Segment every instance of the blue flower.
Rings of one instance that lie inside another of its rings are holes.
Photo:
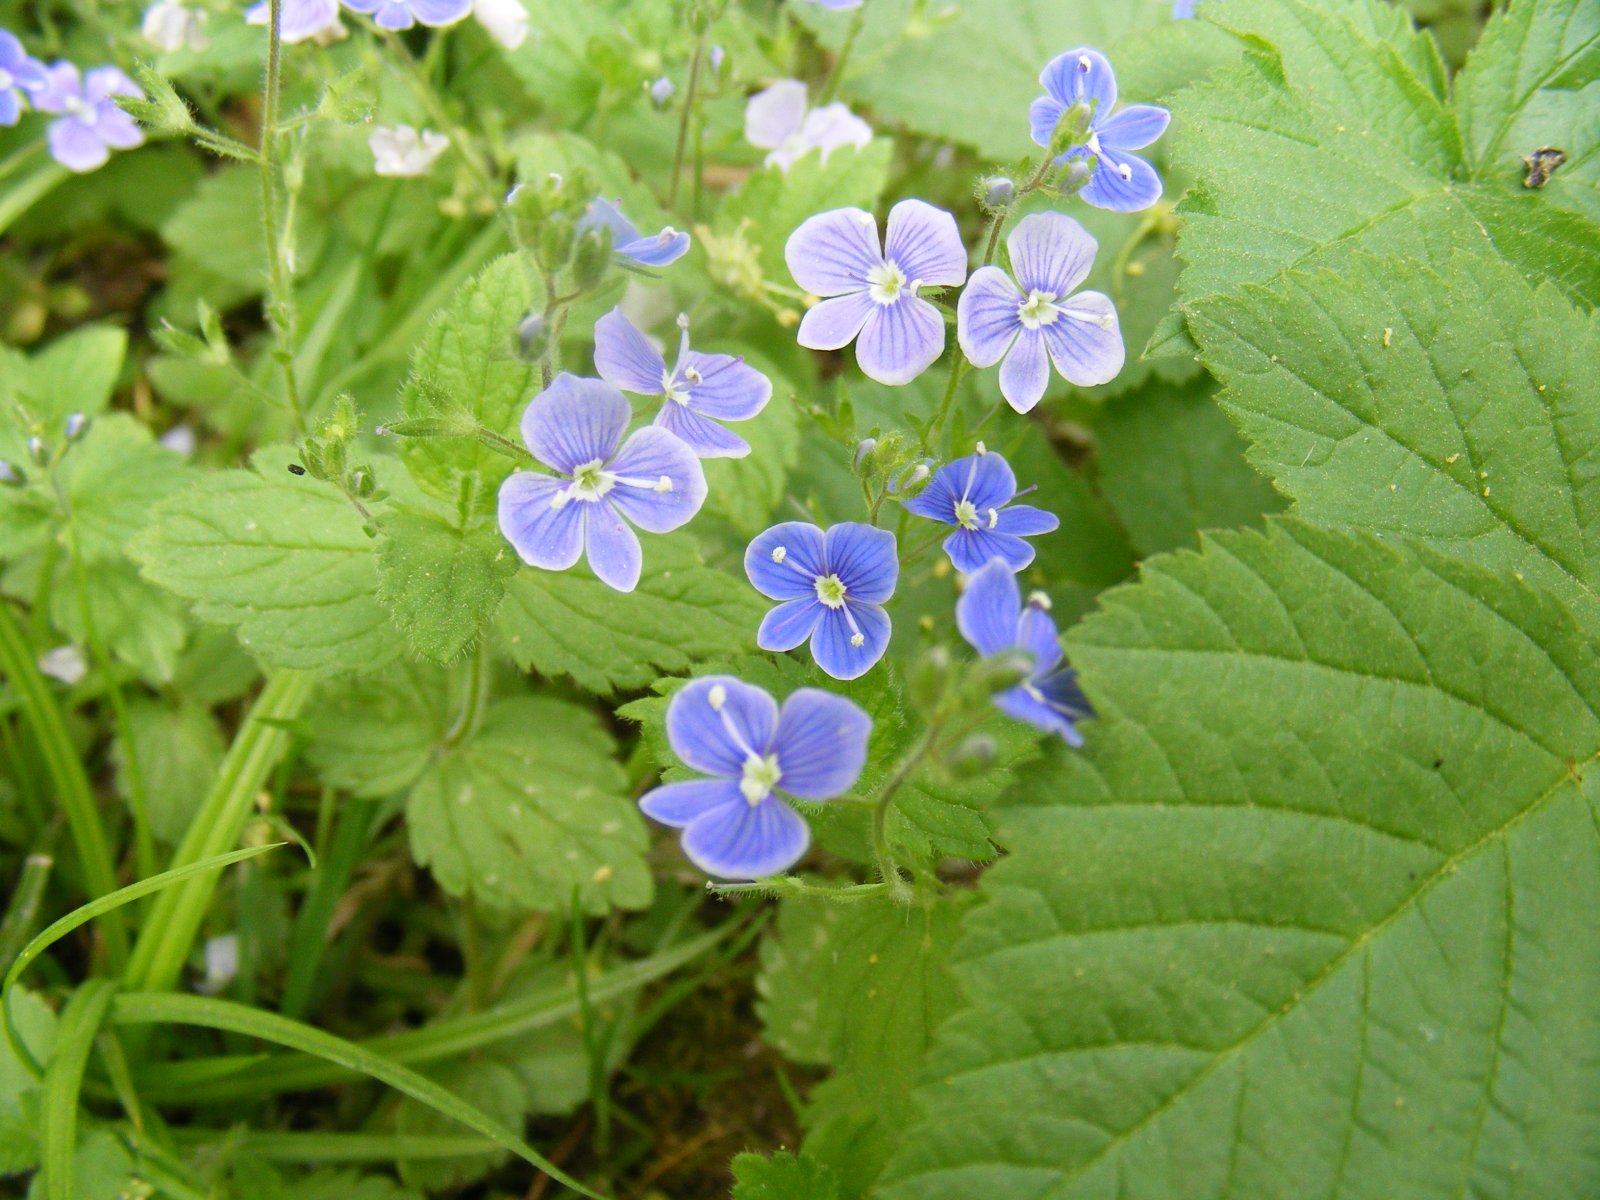
[[[744,440],[714,422],[751,419],[765,407],[773,391],[770,379],[738,358],[723,354],[706,354],[690,351],[686,321],[679,319],[683,329],[676,364],[669,370],[661,353],[617,308],[600,320],[595,327],[595,365],[600,376],[617,388],[640,395],[666,397],[655,423],[680,437],[700,458],[745,457],[751,449]]]
[[[1033,506],[1010,503],[1017,494],[1016,478],[1008,463],[999,454],[985,451],[980,444],[978,453],[951,462],[942,468],[918,495],[904,502],[907,509],[917,515],[957,527],[942,544],[955,567],[964,574],[976,571],[995,558],[1001,560],[1013,571],[1021,571],[1032,562],[1036,551],[1022,538],[1054,531],[1060,523],[1054,514]]]
[[[44,67],[28,55],[19,39],[6,30],[0,29],[0,126],[11,126],[17,123],[29,94],[43,91],[49,84],[49,78]]]
[[[431,27],[443,27],[455,24],[466,17],[472,10],[472,0],[343,0],[344,4],[353,11],[371,16],[378,27],[389,30],[406,30],[418,23]]]
[[[621,212],[615,204],[596,197],[579,223],[580,231],[605,228],[611,230],[613,250],[616,254],[646,266],[661,267],[676,261],[688,251],[691,243],[690,235],[666,225],[657,235],[643,235]]]
[[[692,680],[673,697],[667,712],[667,732],[674,751],[689,766],[712,777],[661,785],[640,798],[641,811],[662,824],[683,829],[682,847],[689,860],[709,874],[728,879],[755,879],[783,872],[799,860],[809,845],[809,827],[779,793],[814,802],[830,801],[854,785],[864,765],[872,721],[859,707],[844,698],[816,689],[800,689],[789,696],[780,710],[769,693],[727,675]]]
[[[283,0],[280,15],[280,39],[288,43],[295,43],[317,37],[325,33],[343,32],[338,16],[339,10],[338,0]],[[266,26],[270,21],[270,5],[263,0],[247,9],[245,15],[248,24]]]
[[[659,425],[641,428],[622,441],[631,414],[627,400],[606,382],[563,374],[531,401],[522,419],[522,435],[533,456],[560,477],[519,470],[506,479],[499,492],[498,515],[500,529],[526,563],[547,570],[567,570],[584,554],[599,580],[620,591],[632,591],[641,573],[641,549],[630,522],[649,532],[662,533],[681,527],[699,511],[708,490],[699,460],[683,442]]]
[[[1173,0],[1172,15],[1174,19],[1188,19],[1194,17],[1196,0]]]
[[[84,78],[73,64],[61,60],[47,68],[47,85],[31,95],[32,104],[42,112],[61,114],[49,127],[47,137],[51,155],[63,166],[77,173],[88,173],[105,164],[112,149],[130,149],[143,144],[144,136],[132,117],[118,107],[112,97],[119,95],[142,97],[143,93],[127,75],[112,65],[93,69]]]
[[[836,351],[858,337],[857,362],[868,377],[890,386],[908,383],[939,358],[945,344],[945,324],[939,309],[916,294],[923,287],[959,286],[966,278],[967,256],[953,215],[919,200],[903,200],[890,210],[886,240],[880,250],[876,218],[860,208],[842,208],[810,217],[789,236],[784,254],[792,276],[804,290],[826,298],[806,312],[798,331],[798,344],[813,349]]]
[[[974,272],[958,303],[958,341],[965,355],[979,368],[1004,360],[998,377],[1002,394],[1014,410],[1028,413],[1046,392],[1051,361],[1065,380],[1082,387],[1107,383],[1121,371],[1126,357],[1115,306],[1106,294],[1090,291],[1072,294],[1089,274],[1098,244],[1074,219],[1053,211],[1025,216],[1007,237],[1007,250],[1016,283],[996,266],[985,266]]]
[[[818,7],[833,11],[841,11],[854,9],[862,6],[865,0],[804,0]]]
[[[995,559],[970,575],[956,608],[957,624],[964,638],[985,657],[1016,651],[1032,659],[1032,669],[1022,682],[991,697],[996,707],[1013,718],[1060,735],[1071,746],[1083,744],[1075,725],[1095,714],[1076,682],[1076,672],[1066,665],[1055,625],[1048,614],[1048,600],[1040,593],[1033,593],[1024,609],[1015,577],[1005,563]]]
[[[1093,105],[1088,143],[1059,157],[1058,164],[1082,156],[1094,162],[1094,172],[1079,194],[1090,205],[1114,211],[1135,212],[1152,206],[1162,195],[1162,183],[1152,166],[1130,152],[1151,145],[1164,131],[1171,116],[1165,108],[1136,104],[1113,114],[1118,92],[1114,73],[1105,56],[1084,47],[1056,56],[1039,76],[1048,94],[1035,100],[1030,109],[1031,134],[1035,143],[1048,148],[1058,122],[1069,107],[1082,102]]]
[[[862,523],[835,524],[825,534],[817,525],[788,521],[769,528],[750,543],[744,560],[748,577],[757,590],[780,603],[765,616],[757,635],[758,646],[769,651],[788,651],[810,638],[813,657],[823,670],[836,679],[857,679],[882,657],[890,638],[890,621],[882,606],[894,593],[899,567],[894,534]]]

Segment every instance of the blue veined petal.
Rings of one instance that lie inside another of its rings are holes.
[[[1059,734],[1070,746],[1082,746],[1082,736],[1076,729],[1071,719],[1048,703],[1039,695],[1029,691],[1027,686],[1018,686],[998,693],[991,698],[994,705],[1008,716],[1045,731]]]
[[[606,382],[619,389],[640,395],[653,396],[662,395],[667,369],[663,355],[627,318],[619,308],[615,308],[596,323],[594,331],[594,359],[597,372]]]
[[[750,454],[750,446],[745,440],[675,401],[667,400],[657,415],[654,424],[667,430],[680,439],[699,458],[741,458]]]
[[[613,457],[632,412],[626,400],[614,387],[598,379],[583,379],[564,373],[531,400],[521,420],[521,430],[525,443],[536,458],[551,468],[571,475],[578,467],[597,461],[605,462]]]
[[[1117,86],[1114,71],[1105,56],[1087,47],[1080,47],[1057,56],[1047,64],[1040,76],[1040,81],[1050,95],[1067,107],[1084,100],[1094,103],[1094,126],[1111,114],[1117,99]]]
[[[694,451],[666,429],[656,424],[635,431],[605,469],[618,480],[604,498],[635,524],[648,532],[665,533],[683,526],[698,512],[708,494],[704,471]]]
[[[1098,165],[1079,194],[1086,203],[1111,211],[1134,212],[1149,208],[1161,198],[1162,182],[1153,167],[1135,154],[1103,150]],[[1124,177],[1119,168],[1126,168],[1128,175]]]
[[[675,365],[676,376],[689,390],[688,408],[692,411],[717,420],[736,421],[752,418],[766,406],[773,392],[770,379],[740,358],[724,354],[706,354],[689,350]],[[691,370],[700,376],[700,382],[692,382],[686,373]]]
[[[1101,145],[1113,151],[1141,149],[1156,141],[1166,129],[1170,121],[1170,112],[1164,108],[1152,105],[1131,105],[1114,114],[1107,120],[1097,125],[1096,131]]]
[[[1004,360],[999,373],[1000,390],[1010,407],[1020,413],[1030,412],[1043,397],[1049,381],[1049,358],[1046,350],[1043,330],[1024,328]]]
[[[685,830],[681,844],[686,856],[699,868],[712,876],[739,880],[754,879],[781,873],[799,861],[809,845],[810,833],[805,821],[776,796],[770,795],[754,807],[743,801],[718,808],[700,817]]]
[[[744,119],[745,139],[760,149],[774,150],[783,145],[786,140],[800,132],[807,113],[808,102],[806,85],[797,79],[781,79],[749,98],[746,105]]]
[[[1002,560],[992,560],[968,576],[967,585],[956,605],[957,626],[962,635],[983,657],[998,654],[1014,648],[1021,612],[1021,598],[1014,574]]]
[[[815,595],[815,580],[825,573],[824,533],[815,525],[804,522],[783,522],[768,528],[751,541],[745,555],[745,569],[752,585],[771,599],[786,600]]]
[[[811,349],[824,350],[840,349],[859,335],[865,324],[878,307],[864,290],[823,300],[806,312],[797,331],[797,344]]]
[[[673,828],[683,828],[712,810],[733,803],[745,803],[736,781],[724,777],[663,784],[646,793],[638,802],[641,810],[655,821]]]
[[[1035,663],[1033,674],[1034,681],[1047,675],[1061,662],[1063,655],[1058,632],[1054,622],[1041,605],[1031,602],[1025,606],[1017,627],[1017,646],[1033,656]]]
[[[873,722],[865,712],[849,699],[818,689],[804,688],[793,693],[783,702],[773,748],[781,775],[778,786],[784,792],[811,801],[827,801],[844,793],[856,783],[864,766]]]
[[[745,763],[750,754],[764,755],[768,753],[778,725],[778,705],[767,692],[730,676],[706,676],[693,680],[677,692],[669,703],[666,723],[669,741],[675,753],[686,765],[709,774],[739,779]]]
[[[890,386],[908,384],[936,361],[944,350],[945,326],[942,314],[930,302],[903,293],[899,301],[886,305],[873,304],[856,344],[857,362],[864,374],[877,382]]]
[[[582,505],[573,501],[553,507],[552,502],[565,487],[563,481],[527,471],[517,471],[503,481],[498,496],[498,522],[500,530],[525,562],[546,570],[565,570],[576,563],[582,552],[583,530]]]
[[[875,217],[860,208],[846,207],[811,216],[791,233],[785,245],[785,260],[793,277],[801,288],[820,296],[833,296],[865,289],[868,285],[868,273],[883,262]]]
[[[958,479],[949,465],[939,470],[919,494],[904,502],[904,507],[913,514],[942,523],[951,524],[956,522],[955,506],[959,498],[959,490],[965,479],[964,474]]]
[[[382,0],[373,15],[373,21],[380,28],[393,31],[400,31],[412,28],[415,24],[415,18],[409,6],[401,0]]]
[[[825,610],[813,591],[811,595],[781,602],[767,613],[757,631],[757,644],[761,649],[774,652],[785,652],[796,648],[811,637]]]
[[[888,216],[884,249],[884,259],[895,264],[904,274],[907,282],[929,287],[961,285],[967,277],[967,253],[954,217],[950,213],[918,199],[906,199],[894,205]]]
[[[1021,571],[1031,564],[1036,554],[1032,546],[1014,534],[980,527],[974,530],[959,528],[944,540],[943,547],[958,571],[971,574],[994,560],[1003,561],[1012,572]]]
[[[584,215],[576,225],[580,232],[595,229],[608,229],[611,234],[613,247],[633,242],[641,236],[638,229],[624,216],[616,203],[597,197],[590,204]]]
[[[691,244],[691,236],[687,233],[666,225],[658,234],[641,236],[631,241],[619,243],[614,246],[616,253],[644,265],[658,267],[669,265],[687,253]]]
[[[1029,110],[1030,134],[1034,142],[1043,147],[1049,147],[1055,128],[1067,107],[1054,97],[1047,95],[1036,98],[1032,103]]]
[[[436,28],[449,26],[463,19],[472,11],[472,0],[407,0],[415,18],[423,25]]]
[[[989,508],[999,509],[1008,503],[1016,494],[1017,484],[1014,472],[1004,457],[993,452],[967,456],[953,461],[948,468],[953,485],[959,489],[958,496],[972,503],[978,511],[980,518],[986,518]]]
[[[1098,248],[1097,241],[1074,219],[1058,212],[1043,212],[1024,217],[1008,236],[1006,244],[1012,270],[1023,294],[1035,290],[1059,300],[1073,292],[1090,273]]]
[[[1070,667],[1062,666],[1043,677],[1033,680],[1035,688],[1053,708],[1067,716],[1070,721],[1077,722],[1095,718],[1095,711],[1079,685],[1077,671]]]
[[[1027,504],[1013,504],[999,509],[996,531],[1019,536],[1031,536],[1055,531],[1059,526],[1059,518],[1053,513]]]
[[[631,592],[636,586],[642,570],[642,554],[637,535],[607,498],[597,501],[573,502],[572,506],[583,509],[584,525],[585,556],[591,569],[600,581],[620,592]]]
[[[1119,374],[1125,362],[1125,350],[1116,309],[1110,298],[1099,292],[1083,292],[1072,296],[1061,305],[1062,312],[1055,322],[1041,330],[1051,359],[1059,373],[1070,382],[1079,386],[1095,386],[1109,382]]]
[[[836,575],[845,586],[847,598],[867,604],[883,604],[894,594],[899,565],[895,536],[890,531],[862,523],[846,522],[830,526],[824,537],[824,560],[828,571]]]
[[[844,680],[854,679],[868,671],[883,655],[890,639],[891,627],[887,614],[876,605],[855,603],[847,598],[842,608],[825,610],[810,641],[813,657],[822,670],[834,678]],[[861,639],[860,645],[854,644],[857,637]]]
[[[984,266],[975,271],[959,298],[957,308],[957,338],[963,353],[976,367],[988,367],[999,361],[1011,346],[1022,326],[1018,311],[1025,298],[1005,272],[995,266]]]

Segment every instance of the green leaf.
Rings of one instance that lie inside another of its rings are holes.
[[[444,1089],[472,1105],[506,1128],[517,1128],[524,1118],[523,1089],[516,1075],[506,1065],[490,1060],[466,1061],[446,1064],[435,1074],[435,1081]],[[443,1190],[476,1181],[506,1161],[510,1153],[496,1146],[488,1153],[456,1158],[398,1161],[402,1182],[425,1192]],[[459,1123],[417,1100],[407,1099],[400,1104],[395,1117],[395,1130],[403,1138],[459,1133]]]
[[[293,476],[284,469],[294,454],[284,446],[259,450],[250,468],[220,472],[155,507],[150,528],[129,549],[147,577],[191,602],[201,619],[237,627],[240,643],[265,663],[294,669],[367,671],[381,668],[397,655],[399,639],[378,601],[376,555],[359,514],[337,488],[308,476]]]
[[[211,713],[201,705],[184,701],[173,705],[147,700],[130,701],[127,709],[128,729],[142,777],[148,782],[147,812],[155,837],[170,844],[181,840],[194,814],[198,811],[220,767],[224,751],[222,735]],[[125,797],[129,794],[127,748],[120,738],[115,745],[119,789]]]
[[[1110,593],[1067,644],[1097,711],[1081,753],[1061,751],[1021,789],[1001,832],[1013,853],[983,879],[988,901],[968,919],[955,970],[971,1006],[942,1027],[918,1095],[923,1120],[907,1134],[880,1192],[889,1200],[966,1200],[978,1180],[990,1197],[1264,1198],[1342,1195],[1587,1195],[1596,1185],[1596,1130],[1585,1105],[1600,1028],[1591,999],[1600,983],[1600,821],[1591,759],[1600,748],[1600,644],[1550,594],[1424,548],[1282,521],[1144,564],[1142,583]]]
[[[181,600],[142,578],[132,563],[125,561],[97,564],[87,574],[88,609],[98,635],[111,655],[134,666],[146,680],[164,682],[172,679],[191,627]],[[88,631],[71,562],[58,559],[49,594],[51,623],[76,645],[89,645]]]
[[[1303,0],[1230,0],[1207,14],[1248,46],[1246,61],[1173,98],[1172,156],[1199,181],[1178,209],[1186,224],[1178,248],[1188,265],[1179,284],[1186,302],[1270,280],[1282,271],[1326,266],[1343,271],[1352,251],[1418,259],[1441,267],[1456,249],[1476,245],[1497,254],[1530,279],[1551,278],[1573,298],[1593,306],[1600,298],[1600,225],[1555,205],[1555,185],[1536,191],[1523,188],[1521,156],[1536,148],[1500,146],[1489,161],[1464,148],[1456,111],[1446,103],[1442,67],[1428,35],[1412,32],[1400,11],[1370,0],[1317,4]],[[1461,115],[1467,132],[1487,151],[1482,130],[1533,121],[1546,103],[1531,63],[1525,89],[1503,87],[1502,59],[1514,49],[1483,46],[1463,72],[1458,89],[1472,107]],[[1567,23],[1580,37],[1594,15],[1577,16],[1587,0],[1518,0],[1515,10],[1541,9],[1540,30]],[[1499,22],[1497,39],[1508,38],[1523,16]]]
[[[1387,533],[1415,535],[1492,568],[1516,572],[1590,606],[1600,583],[1600,476],[1592,467],[1600,448],[1600,328],[1592,314],[1575,312],[1553,287],[1529,288],[1515,269],[1487,255],[1461,256],[1438,272],[1417,264],[1351,257],[1342,273],[1292,274],[1271,285],[1194,306],[1190,319],[1208,367],[1228,385],[1220,402],[1254,444],[1248,457],[1297,502],[1297,511],[1309,518]]]
[[[511,656],[521,668],[548,676],[569,675],[584,689],[599,693],[645,686],[663,672],[684,672],[692,663],[747,650],[767,606],[741,575],[707,566],[687,533],[644,540],[644,572],[634,593],[620,594],[589,576],[572,571],[557,573],[526,568],[513,577],[496,623]]]
[[[611,907],[641,908],[651,900],[652,882],[642,855],[647,841],[641,817],[626,795],[626,778],[617,761],[611,738],[588,711],[554,699],[527,697],[501,701],[490,709],[478,734],[440,756],[415,784],[406,807],[413,856],[451,895],[468,895],[496,909],[570,910],[575,890],[584,911],[599,914]]]
[[[19,404],[37,419],[46,423],[57,436],[63,431],[58,424],[73,412],[93,416],[107,408],[121,373],[127,346],[127,331],[104,325],[88,325],[61,336],[28,358],[8,347],[0,347],[0,408]]]
[[[424,772],[449,725],[451,710],[445,672],[427,663],[398,663],[381,673],[323,688],[303,719],[310,736],[305,754],[325,783],[363,797],[382,798],[404,791]]]
[[[827,1166],[805,1156],[798,1157],[785,1151],[779,1151],[770,1158],[754,1153],[746,1152],[736,1155],[731,1162],[731,1170],[735,1178],[732,1200],[838,1200],[838,1186]]]
[[[518,569],[518,559],[496,528],[484,524],[464,531],[432,513],[397,506],[379,520],[378,571],[378,596],[414,653],[443,664],[457,657],[492,617],[504,596],[507,580]]]
[[[41,1101],[42,1083],[15,1052],[7,1038],[0,1038],[0,1174],[17,1174],[34,1168],[39,1163],[39,1106]],[[8,1000],[13,1027],[36,1063],[48,1061],[53,1051],[57,1020],[53,1012],[36,993],[23,988],[15,988]]]
[[[746,457],[735,459],[707,459],[703,463],[709,491],[703,512],[723,517],[740,537],[748,539],[768,528],[786,496],[789,477],[800,458],[800,426],[795,388],[765,361],[746,355],[747,361],[770,377],[774,388],[770,402],[755,418],[730,425],[731,429],[750,444],[751,450]]]
[[[83,1193],[75,1183],[79,1097],[90,1052],[117,986],[114,980],[99,978],[86,981],[73,992],[61,1015],[53,1052],[44,1076],[44,1100],[41,1125],[43,1149],[41,1175],[47,1200],[79,1200]]]

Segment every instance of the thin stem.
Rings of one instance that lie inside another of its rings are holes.
[[[864,25],[867,6],[863,3],[855,11],[839,53],[836,57],[828,80],[818,100],[819,105],[829,103],[842,82],[845,68],[856,40]]]
[[[43,844],[27,855],[9,899],[4,917],[0,922],[0,973],[6,971],[31,936],[43,894],[54,865],[55,827],[46,832]]]
[[[443,740],[445,749],[454,748],[474,734],[480,722],[486,704],[490,679],[487,669],[489,639],[481,634],[469,660],[462,706]]]
[[[696,110],[696,96],[704,51],[704,38],[703,33],[697,40],[693,57],[688,85],[678,129],[669,187],[668,208],[676,208],[683,162],[691,117]]]
[[[915,771],[934,744],[940,729],[937,718],[929,724],[917,741],[897,765],[893,773],[881,788],[875,801],[872,823],[872,836],[875,858],[881,878],[896,900],[903,902],[908,898],[908,890],[893,859],[892,849],[889,845],[886,826],[888,809],[895,795]]]
[[[281,24],[283,0],[269,0],[268,53],[263,90],[263,102],[258,155],[261,213],[266,251],[268,258],[266,314],[274,334],[296,433],[304,435],[306,426],[305,415],[293,363],[295,334],[292,281],[287,277],[282,235],[277,219],[277,164],[275,156],[279,113],[281,68]]]
[[[470,136],[445,110],[436,90],[407,46],[393,30],[382,30],[383,36],[394,59],[400,63],[414,92],[434,122],[447,134],[476,184],[482,200],[491,207],[499,207],[500,192],[491,170],[478,155]],[[440,38],[434,44],[441,44]]]

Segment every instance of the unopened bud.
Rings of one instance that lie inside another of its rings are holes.
[[[1024,681],[1032,674],[1035,664],[1031,655],[1018,651],[1009,651],[989,658],[978,664],[973,673],[973,681],[980,691],[991,694],[1013,687]]]
[[[0,485],[12,487],[20,487],[26,484],[26,475],[22,470],[7,460],[0,459]]]
[[[597,286],[605,275],[611,259],[611,238],[608,229],[586,232],[578,241],[573,270],[575,287],[580,291],[587,291]]]
[[[993,738],[985,734],[973,734],[964,740],[952,753],[947,761],[948,768],[957,778],[966,779],[979,775],[992,766],[997,756],[997,746]]]
[[[668,78],[663,76],[650,83],[647,90],[653,104],[659,108],[665,107],[676,91],[675,84]]]
[[[862,469],[863,465],[876,449],[878,444],[876,438],[867,438],[858,443],[853,460],[853,470],[858,472]]]
[[[68,441],[77,441],[87,431],[89,424],[89,419],[84,413],[76,412],[68,416],[65,425],[65,435]]]
[[[1006,176],[995,176],[984,181],[982,200],[984,206],[992,210],[1005,209],[1011,205],[1016,195],[1016,187],[1014,182]]]
[[[710,48],[709,57],[709,64],[711,73],[714,78],[720,75],[725,56],[724,48],[720,45],[714,45]]]
[[[517,325],[517,336],[523,356],[528,359],[536,359],[543,355],[547,346],[547,325],[541,313],[530,313]]]
[[[931,711],[935,708],[943,695],[950,675],[951,659],[948,649],[943,646],[934,646],[916,660],[908,673],[908,690],[914,705],[920,710]]]
[[[37,436],[32,436],[27,439],[27,448],[30,456],[35,463],[42,466],[48,461],[48,449],[43,439]]]
[[[365,467],[358,467],[349,474],[349,484],[351,492],[359,498],[371,498],[376,490],[376,480],[369,468]]]
[[[1090,162],[1080,158],[1073,160],[1069,165],[1066,173],[1056,186],[1062,194],[1074,194],[1087,184],[1095,168]]]

